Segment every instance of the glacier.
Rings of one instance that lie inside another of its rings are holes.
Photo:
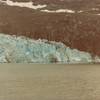
[[[72,63],[70,64],[77,63],[91,63],[93,60],[91,54],[87,52],[80,51],[76,49],[72,49],[66,46],[62,43],[60,42],[50,41],[43,39],[39,39],[37,40],[28,38],[28,37],[21,36],[9,35],[1,33],[0,34],[0,63],[41,63],[45,64],[54,63],[63,63],[68,64]]]

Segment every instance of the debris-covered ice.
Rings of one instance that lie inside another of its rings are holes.
[[[50,41],[44,40],[38,39],[40,40],[35,40],[20,36],[20,37],[13,36],[9,35],[0,34],[0,63],[7,63],[5,62],[12,63],[88,63],[92,62],[92,58],[90,54],[86,52],[82,52],[75,49],[70,49],[70,48],[65,46],[63,43]]]

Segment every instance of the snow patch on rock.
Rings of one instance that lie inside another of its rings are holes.
[[[62,9],[54,10],[50,10],[44,9],[46,10],[41,10],[42,12],[53,13],[75,13],[75,11],[67,9]]]
[[[7,1],[0,0],[0,2],[10,6],[16,6],[21,7],[25,7],[33,9],[37,9],[44,8],[48,5],[33,5],[33,2],[14,2],[10,0],[5,0]]]

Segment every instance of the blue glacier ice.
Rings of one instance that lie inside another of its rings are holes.
[[[59,42],[43,40],[39,39],[40,40],[36,40],[21,36],[15,37],[17,36],[6,35],[1,33],[0,36],[0,63],[88,63],[92,62],[92,58],[90,53],[80,51],[76,49],[72,49],[64,45],[63,43]]]

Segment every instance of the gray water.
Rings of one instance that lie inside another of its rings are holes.
[[[24,67],[19,66],[15,67],[16,66],[12,66],[6,67],[8,66],[0,67],[0,100],[100,100],[100,69],[99,67],[85,66],[70,66],[60,65],[56,66],[54,65],[50,66],[44,65],[40,66],[36,65],[35,66],[31,65],[32,66],[22,66]]]

